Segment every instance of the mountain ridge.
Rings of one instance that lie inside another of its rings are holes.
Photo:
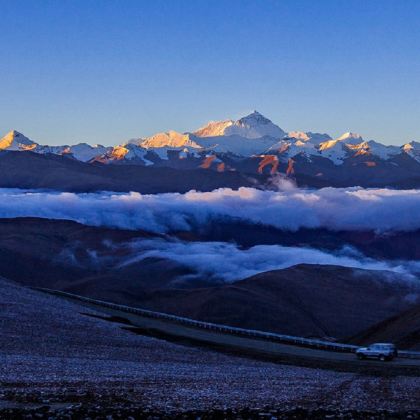
[[[287,132],[255,110],[254,112],[237,120],[212,121],[195,131],[180,133],[172,130],[158,133],[146,138],[132,139],[114,146],[92,145],[85,143],[57,146],[42,145],[32,140],[16,130],[12,130],[0,139],[0,151],[31,152],[46,155],[50,154],[65,156],[85,163],[118,164],[125,164],[147,166],[165,166],[181,169],[203,168],[219,172],[236,171],[254,174],[270,174],[283,173],[291,176],[298,174],[323,179],[330,171],[332,163],[347,179],[360,165],[370,168],[370,172],[377,174],[382,173],[385,178],[390,177],[391,172],[405,172],[404,178],[416,178],[420,173],[420,142],[412,141],[399,146],[388,145],[372,140],[366,140],[360,135],[350,131],[334,138],[325,133],[294,131]]]

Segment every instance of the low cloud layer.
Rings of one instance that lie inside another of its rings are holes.
[[[317,228],[321,227],[334,230],[410,231],[420,229],[420,190],[364,189],[356,187],[344,189],[328,188],[317,190],[288,189],[280,192],[258,190],[251,188],[241,188],[236,191],[229,189],[221,189],[205,193],[191,191],[184,194],[173,193],[152,195],[144,195],[137,193],[99,193],[83,194],[0,189],[0,218],[25,216],[40,217],[55,219],[67,219],[90,225],[145,230],[162,233],[174,230],[190,230],[194,227],[222,218],[232,218],[254,223],[260,223],[282,229],[296,230],[302,227],[309,228]]]
[[[333,265],[374,270],[386,270],[405,275],[406,278],[414,278],[411,273],[420,270],[420,263],[405,261],[395,262],[379,261],[365,257],[351,248],[345,248],[337,253],[330,253],[308,248],[287,247],[276,245],[260,245],[245,249],[241,249],[234,244],[222,242],[193,242],[171,241],[157,239],[133,242],[129,246],[133,249],[133,254],[119,266],[126,266],[151,257],[168,259],[176,261],[191,268],[197,275],[190,276],[194,279],[197,277],[209,280],[221,280],[230,282],[246,278],[255,274],[271,270],[287,268],[300,263],[313,264]]]

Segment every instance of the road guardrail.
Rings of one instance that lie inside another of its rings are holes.
[[[360,346],[338,343],[315,339],[311,339],[300,337],[260,331],[206,322],[150,310],[137,308],[90,298],[66,292],[44,288],[32,288],[38,290],[54,295],[62,296],[103,307],[150,318],[159,319],[196,328],[213,331],[226,334],[248,337],[275,342],[278,342],[317,349],[339,352],[354,353]],[[398,350],[399,357],[410,358],[420,358],[420,352]]]

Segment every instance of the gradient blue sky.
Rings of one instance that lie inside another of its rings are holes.
[[[57,144],[84,141],[92,143],[114,144],[130,138],[147,136],[155,132],[173,129],[181,131],[193,130],[210,120],[237,118],[256,108],[286,130],[313,130],[337,135],[349,130],[359,132],[365,137],[397,144],[420,138],[420,0],[381,1],[299,0],[284,1],[190,0],[113,0],[0,0],[1,31],[0,44],[1,61],[0,70],[0,134],[14,128],[41,143]]]

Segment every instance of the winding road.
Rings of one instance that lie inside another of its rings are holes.
[[[266,359],[277,362],[330,369],[384,375],[411,375],[420,376],[420,353],[412,352],[401,352],[403,356],[387,362],[372,360],[358,360],[354,353],[356,346],[348,345],[261,332],[202,322],[175,316],[92,299],[64,292],[46,289],[38,289],[44,292],[62,297],[104,314],[109,315],[111,320],[124,323],[126,328],[138,333],[190,345],[202,345],[226,352],[231,352],[240,355]]]

